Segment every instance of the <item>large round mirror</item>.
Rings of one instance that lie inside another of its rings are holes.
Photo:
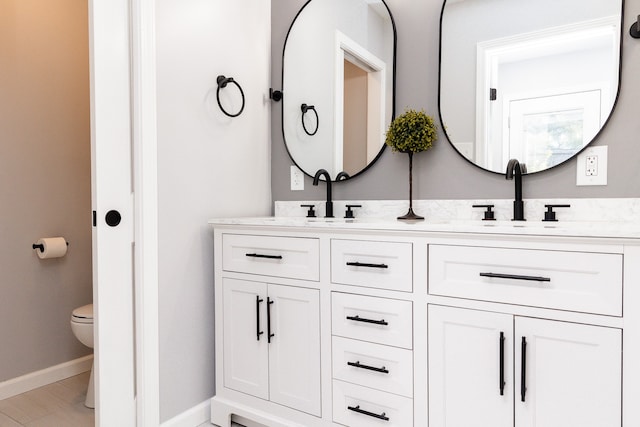
[[[334,181],[339,174],[352,177],[362,172],[376,160],[384,148],[384,135],[394,113],[395,49],[396,39],[394,22],[384,0],[309,0],[298,13],[291,26],[285,44],[283,58],[283,107],[282,118],[283,134],[288,152],[295,164],[311,177],[320,169],[326,169]]]
[[[619,89],[621,47],[622,0],[445,0],[442,11],[440,41],[441,52],[439,108],[444,129],[450,141],[460,154],[479,167],[504,174],[508,160],[514,158],[525,164],[528,173],[546,170],[573,157],[594,139],[606,123],[613,109]]]

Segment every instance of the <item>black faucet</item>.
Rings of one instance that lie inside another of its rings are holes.
[[[515,178],[515,199],[513,203],[514,212],[513,217],[513,221],[524,221],[524,210],[522,196],[522,173],[527,171],[524,165],[521,165],[517,159],[511,159],[508,161],[505,178],[509,180]]]
[[[350,178],[350,176],[347,172],[343,171],[340,171],[336,176],[336,181],[346,180]]]
[[[334,218],[333,211],[332,193],[331,184],[332,186],[331,178],[328,172],[324,169],[319,169],[316,173],[313,180],[313,185],[316,186],[318,185],[320,176],[324,176],[325,178],[327,189],[327,199],[325,205],[325,218]]]

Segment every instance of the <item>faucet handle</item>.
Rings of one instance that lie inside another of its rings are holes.
[[[486,208],[486,211],[484,212],[484,216],[483,220],[495,220],[495,212],[491,209],[495,207],[494,206],[493,204],[489,204],[485,205],[472,205],[473,208]]]
[[[307,215],[308,218],[316,217],[315,210],[314,211],[315,205],[313,204],[302,204],[301,207],[305,207],[308,208]]]
[[[351,205],[347,204],[346,207],[347,209],[345,213],[345,217],[344,218],[350,219],[354,218],[354,213],[352,209],[353,208],[359,208],[363,206],[361,205]]]
[[[547,208],[547,212],[545,212],[543,221],[558,221],[556,218],[556,212],[553,211],[554,208],[567,208],[571,206],[568,204],[547,204],[546,203],[545,208]]]

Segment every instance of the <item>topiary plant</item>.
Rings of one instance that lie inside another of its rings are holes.
[[[404,113],[394,119],[391,123],[386,133],[385,143],[395,151],[406,153],[415,153],[424,151],[430,149],[437,138],[437,129],[433,118],[429,116],[422,110],[418,111],[411,109],[407,109]]]
[[[433,142],[437,139],[436,126],[432,117],[427,115],[423,110],[419,111],[411,109],[407,109],[404,113],[394,119],[387,130],[385,141],[386,145],[390,146],[395,151],[409,154],[409,209],[408,213],[398,218],[400,220],[423,220],[424,218],[414,213],[412,206],[412,162],[413,154],[427,150],[433,146]]]

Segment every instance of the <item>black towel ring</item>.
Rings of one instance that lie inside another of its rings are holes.
[[[245,106],[245,98],[244,93],[240,85],[231,77],[226,77],[223,75],[219,75],[217,78],[217,87],[216,96],[218,105],[224,114],[230,117],[235,117],[239,116],[242,112]],[[242,97],[242,105],[240,109],[237,113],[233,114],[229,113],[223,107],[221,103],[219,93],[220,95],[220,89],[226,87],[228,83],[232,83],[236,85],[239,90]]]
[[[301,106],[302,116],[301,120],[304,131],[310,136],[312,136],[316,134],[318,130],[319,126],[319,119],[318,114],[313,105],[302,104]],[[307,130],[304,119],[306,114],[308,110],[312,110],[315,114],[316,120],[316,130],[311,133]]]

